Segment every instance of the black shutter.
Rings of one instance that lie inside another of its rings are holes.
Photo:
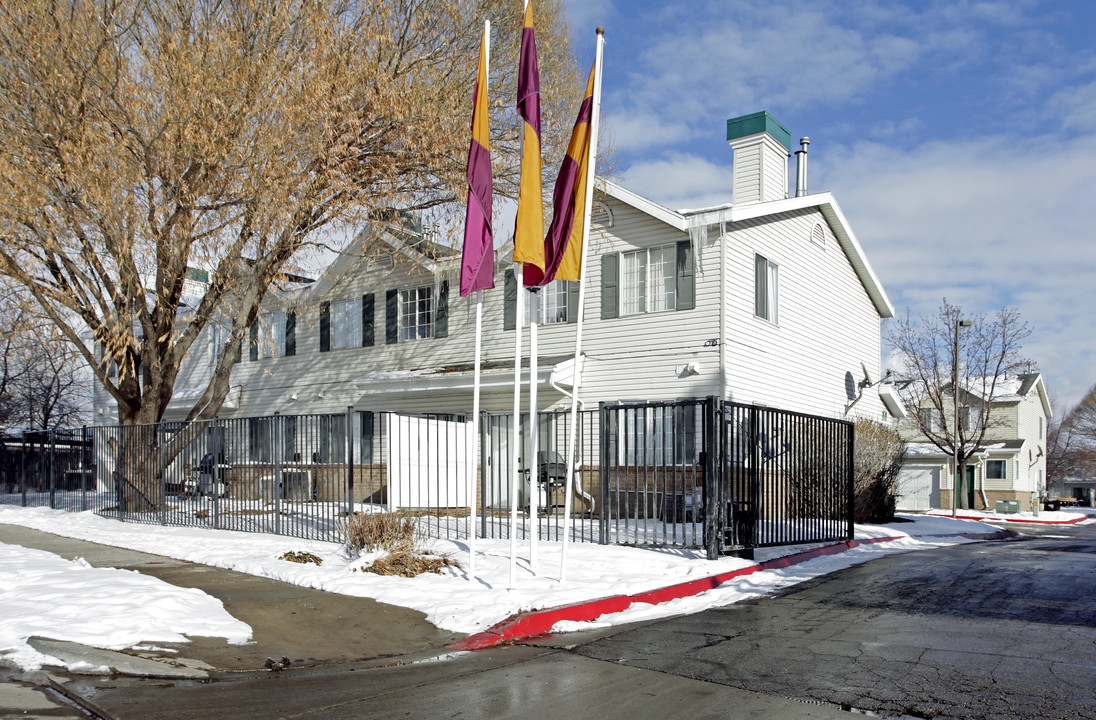
[[[676,310],[687,310],[696,308],[695,285],[695,259],[692,245],[690,239],[677,242],[676,253],[676,293],[677,297]]]
[[[615,253],[608,253],[601,256],[601,319],[619,318],[619,255]]]
[[[374,318],[375,310],[375,302],[373,293],[362,295],[362,347],[373,347],[375,340],[375,322]]]
[[[295,329],[296,317],[295,312],[286,312],[285,321],[285,356],[294,356],[296,347],[295,338]]]
[[[568,323],[576,323],[578,319],[580,288],[580,283],[573,281],[566,281],[567,297],[566,317]]]
[[[385,307],[385,340],[386,344],[394,344],[398,342],[399,337],[398,314],[399,290],[386,290]]]
[[[434,323],[434,336],[438,338],[443,338],[448,336],[448,300],[449,284],[448,280],[443,280],[440,285],[437,299]]]
[[[249,333],[249,357],[250,361],[258,361],[258,321],[257,319],[250,324]]]
[[[330,351],[330,328],[331,324],[330,313],[330,301],[323,301],[320,305],[320,352],[326,352]]]
[[[514,271],[511,269],[505,271],[504,284],[504,330],[514,330],[516,326],[517,281]]]
[[[364,465],[371,465],[373,461],[374,419],[374,413],[370,411],[365,411],[360,413],[360,441],[361,453],[360,462]]]

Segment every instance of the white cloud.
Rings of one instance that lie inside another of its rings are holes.
[[[661,159],[641,162],[629,167],[621,181],[627,188],[671,209],[708,207],[730,202],[732,198],[732,173],[730,164],[723,166],[694,155],[680,154]]]
[[[610,22],[616,13],[613,0],[563,0],[572,31],[578,36],[585,37],[596,27]]]
[[[971,312],[989,312],[1006,305],[1017,305],[1034,330],[1026,349],[1064,400],[1076,400],[1096,379],[1096,351],[1091,318],[1096,306],[1092,290],[1096,283],[1096,245],[1091,239],[1096,223],[1096,211],[1089,199],[1091,187],[1096,186],[1096,167],[1088,160],[1096,151],[1096,137],[1088,136],[1067,141],[1048,137],[1024,139],[1001,137],[933,143],[905,152],[873,142],[813,153],[812,175],[821,180],[812,189],[834,190],[877,272],[900,313],[908,307],[917,315],[934,311],[943,297]]]

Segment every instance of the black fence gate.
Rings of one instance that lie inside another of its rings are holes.
[[[706,398],[663,403],[601,405],[601,542],[607,543],[704,547],[709,557],[770,546],[847,540],[853,537],[853,424],[846,421]]]

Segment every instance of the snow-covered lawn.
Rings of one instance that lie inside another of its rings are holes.
[[[434,547],[465,566],[410,579],[379,576],[361,570],[372,562],[373,556],[348,557],[342,545],[263,534],[125,523],[92,514],[0,506],[0,523],[23,526],[57,534],[176,558],[420,610],[439,628],[469,634],[484,630],[517,612],[645,591],[750,566],[754,562],[730,556],[709,562],[700,551],[673,549],[663,550],[571,543],[568,550],[566,583],[559,582],[561,544],[540,541],[535,571],[528,562],[528,546],[520,545],[515,587],[509,590],[509,541],[478,540],[475,578],[468,575],[467,545],[437,540]],[[24,643],[29,636],[42,635],[116,650],[143,642],[178,641],[181,635],[224,637],[230,642],[246,642],[251,629],[228,615],[218,600],[197,590],[179,588],[132,571],[90,568],[83,560],[69,561],[41,551],[0,544],[0,655],[26,668],[36,667],[42,659]],[[978,522],[909,515],[913,522],[856,527],[857,539],[901,536],[901,540],[869,545],[780,570],[770,570],[735,579],[701,595],[655,606],[639,605],[615,616],[603,616],[595,624],[602,625],[697,611],[765,593],[889,553],[928,548],[967,540],[942,534],[994,532],[995,528]],[[288,551],[307,551],[323,559],[322,565],[292,563],[277,558]],[[803,550],[804,546],[757,551],[758,561]]]

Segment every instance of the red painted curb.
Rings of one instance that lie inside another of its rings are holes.
[[[1016,519],[1001,517],[985,517],[956,515],[956,519],[972,520],[984,522],[1006,522],[1024,524],[1066,525],[1076,524],[1091,517],[1087,515],[1080,515],[1076,519],[1066,520],[1046,520],[1024,519]],[[950,515],[926,515],[929,517],[945,517],[950,518]]]
[[[623,611],[635,603],[658,604],[684,597],[692,596],[715,588],[729,580],[765,570],[789,567],[819,557],[837,554],[860,546],[900,540],[911,536],[888,536],[847,541],[825,546],[707,577],[631,595],[619,595],[552,608],[519,613],[498,623],[487,630],[469,636],[446,647],[455,650],[474,650],[487,648],[502,643],[547,634],[558,621],[589,621],[606,614]],[[924,537],[964,537],[970,539],[1001,539],[1017,535],[1012,531],[1000,531],[993,533],[957,533]]]

